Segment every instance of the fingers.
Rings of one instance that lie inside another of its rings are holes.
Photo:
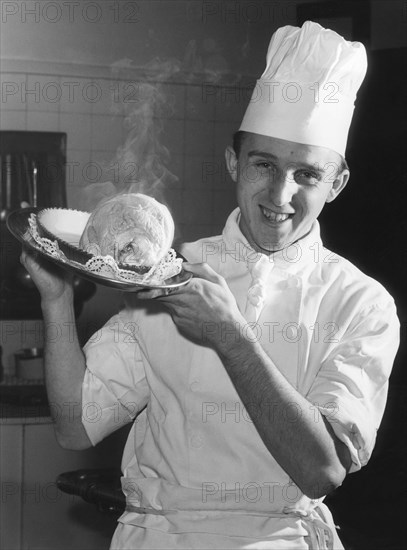
[[[23,266],[28,270],[39,270],[45,267],[53,265],[42,258],[41,258],[39,254],[24,247],[23,248],[20,257],[20,261]]]
[[[20,263],[28,270],[33,268],[38,267],[37,254],[27,250],[24,246],[22,250],[20,257]]]
[[[226,284],[223,278],[219,275],[206,263],[195,263],[183,262],[183,268],[187,271],[191,272],[196,277],[218,284]],[[144,289],[136,291],[137,299],[144,300],[155,299],[159,298],[164,299],[169,296],[181,293],[185,290],[188,291],[188,287],[192,288],[194,286],[193,279],[183,287],[176,288],[154,289],[152,290]]]
[[[21,259],[25,261],[26,259],[30,259],[34,260],[38,262],[39,257],[40,259],[40,254],[36,251],[27,247],[23,244],[20,257],[20,261]]]
[[[187,271],[191,272],[197,277],[207,280],[214,283],[221,284],[224,282],[224,279],[206,263],[195,263],[183,262],[183,268]]]
[[[137,299],[144,300],[154,299],[167,296],[169,294],[166,294],[166,289],[154,289],[150,290],[145,289],[137,291],[136,290],[136,295]]]
[[[46,274],[52,277],[65,280],[72,283],[73,273],[66,270],[61,267],[56,265],[49,260],[44,258],[38,253],[23,247],[20,257],[20,262],[30,274],[33,278],[39,276]]]
[[[136,291],[137,299],[143,300],[154,299],[161,299],[165,302],[165,298],[170,297],[169,302],[171,301],[172,297],[178,294],[182,295],[185,290],[187,293],[190,287],[191,291],[194,286],[194,282],[193,279],[184,286],[177,288],[154,289],[152,290],[144,289]],[[206,263],[195,263],[183,262],[183,268],[187,271],[191,272],[196,278],[200,278],[210,282],[224,286],[227,286],[225,280],[218,274]]]
[[[173,288],[169,287],[168,288],[158,289],[151,289],[153,290],[143,289],[136,292],[137,298],[143,299],[147,299],[164,298],[176,293],[179,289],[177,287]]]
[[[25,261],[26,262],[29,255],[29,254],[26,248],[23,245],[22,250],[20,256],[20,264],[21,262],[24,266]]]

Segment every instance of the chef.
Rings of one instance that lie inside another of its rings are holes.
[[[398,322],[393,299],[379,283],[360,272],[352,263],[322,247],[317,217],[326,203],[335,200],[348,182],[349,172],[344,156],[355,97],[366,70],[366,53],[361,43],[351,42],[311,21],[298,28],[289,26],[278,29],[270,41],[266,69],[256,85],[241,126],[226,154],[227,166],[237,191],[238,207],[230,215],[221,235],[184,245],[185,268],[195,274],[189,285],[144,301],[139,294],[128,299],[124,308],[81,350],[68,328],[74,322],[71,286],[65,275],[51,273],[24,252],[22,260],[40,289],[45,323],[58,322],[66,333],[59,341],[45,344],[49,401],[62,404],[56,421],[57,438],[64,447],[79,449],[94,445],[127,422],[133,422],[122,460],[122,486],[128,502],[112,541],[111,549],[204,548],[276,549],[343,548],[323,497],[341,484],[346,475],[363,467],[369,461],[385,406],[389,376],[398,344]],[[65,412],[62,403],[78,403]]]

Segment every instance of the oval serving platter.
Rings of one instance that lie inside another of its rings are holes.
[[[129,292],[135,292],[143,290],[147,290],[177,288],[188,283],[192,277],[192,273],[183,270],[177,275],[166,280],[161,284],[138,283],[111,278],[103,275],[88,271],[83,264],[68,258],[65,259],[56,257],[41,248],[34,239],[31,234],[29,221],[31,214],[37,215],[41,209],[31,207],[14,211],[9,214],[7,220],[7,226],[9,230],[18,241],[29,249],[38,253],[55,264],[80,276],[95,283],[119,290]],[[55,235],[51,235],[55,240],[60,241]],[[88,254],[81,250],[86,257]]]

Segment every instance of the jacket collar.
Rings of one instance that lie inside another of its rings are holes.
[[[258,262],[263,255],[253,249],[241,231],[239,225],[241,213],[238,207],[229,215],[222,234],[224,246],[224,250],[221,251],[220,269],[225,276],[229,275],[233,276],[244,271],[250,270],[250,264]],[[294,275],[300,273],[307,266],[316,262],[321,255],[322,242],[320,236],[320,229],[318,221],[315,220],[310,232],[305,236],[281,251],[270,254],[269,261],[273,263],[273,269],[276,268],[286,271],[290,274]]]

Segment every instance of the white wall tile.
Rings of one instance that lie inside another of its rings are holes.
[[[184,131],[184,124],[185,124],[183,120],[168,119],[163,121],[163,132],[159,135],[159,139],[160,143],[164,145],[169,151],[170,155],[175,154],[183,154],[185,146]]]
[[[185,119],[185,98],[187,87],[183,84],[162,84],[161,89],[165,98],[165,107],[162,112],[162,116],[166,118],[175,119]]]
[[[223,225],[231,212],[236,208],[237,204],[236,193],[234,188],[231,184],[230,190],[215,190],[213,194],[212,219],[214,224]]]
[[[91,152],[91,158],[92,162],[95,162],[99,164],[105,173],[106,171],[109,176],[109,179],[113,179],[111,180],[114,181],[116,168],[115,167],[116,157],[117,153],[117,149],[107,150],[94,150],[94,148]]]
[[[233,134],[238,128],[236,124],[232,122],[220,122],[216,121],[214,129],[214,142],[215,154],[221,154],[225,151],[226,147],[232,144],[233,140]]]
[[[1,110],[7,109],[18,110],[26,110],[27,104],[25,100],[26,78],[26,74],[16,73],[0,73],[1,95]]]
[[[69,114],[67,113],[60,113],[60,131],[67,133],[67,146],[69,149],[86,150],[90,150],[92,145],[91,138],[91,117],[90,115],[74,113]]]
[[[26,112],[22,110],[6,110],[2,109],[0,119],[0,130],[26,130]]]
[[[213,189],[218,189],[229,190],[231,185],[234,186],[234,183],[228,171],[225,158],[224,149],[220,148],[217,155],[214,156],[213,161],[216,172],[216,176],[213,180],[212,185]]]
[[[182,242],[190,242],[206,237],[212,236],[218,234],[213,232],[213,224],[207,224],[193,223],[191,224],[184,224],[182,227],[182,235],[183,237]]]
[[[94,179],[93,183],[99,183],[110,182],[118,189],[120,186],[120,178],[121,174],[119,171],[119,164],[117,159],[116,150],[104,150],[100,151],[91,151],[91,163],[85,175],[87,180]],[[130,166],[123,171],[124,178],[131,179],[134,173],[134,168],[131,163]]]
[[[63,101],[63,91],[59,78],[54,76],[38,75],[27,75],[26,98],[28,112],[35,111],[58,112],[62,101]]]
[[[224,156],[204,156],[195,155],[185,157],[185,184],[186,188],[200,188],[209,189],[223,187],[225,181],[230,178],[228,177]]]
[[[59,114],[56,112],[48,112],[36,111],[28,110],[27,115],[26,129],[29,131],[50,131],[52,132],[59,131]]]
[[[168,185],[169,189],[183,187],[186,185],[184,174],[184,158],[183,154],[177,154],[171,153],[169,161],[167,165],[166,165],[168,169],[176,179],[175,179]]]
[[[183,222],[183,206],[184,208],[183,199],[183,192],[179,189],[168,189],[163,192],[163,201],[168,207],[173,217],[176,226]]]
[[[183,219],[182,221],[187,224],[212,224],[212,192],[210,189],[206,190],[197,189],[195,190],[186,190],[183,194]]]
[[[92,140],[91,145],[93,150],[104,150],[108,151],[115,150],[121,145],[123,144],[124,133],[123,122],[123,117],[119,117],[112,115],[94,115],[92,118]]]
[[[93,114],[110,115],[120,112],[119,98],[120,84],[117,80],[111,79],[93,79],[93,85],[94,99],[91,104],[91,109]],[[87,91],[92,92],[92,87],[88,85],[89,90]]]
[[[66,113],[91,113],[94,100],[98,95],[99,86],[97,81],[92,80],[92,78],[85,78],[67,77],[62,75],[60,78],[60,83],[62,92],[62,96],[60,104],[60,111]]]
[[[83,205],[82,193],[83,191],[83,186],[72,185],[67,188],[67,204],[68,208],[80,210],[86,210]]]
[[[217,91],[215,106],[215,119],[218,121],[228,121],[233,122],[237,130],[240,125],[244,114],[251,98],[251,90],[237,86],[220,86]]]
[[[215,114],[216,88],[215,86],[203,83],[202,85],[192,85],[187,87],[186,112],[186,118],[190,120],[199,120],[210,121],[214,120]]]
[[[190,155],[205,156],[212,155],[214,151],[214,123],[210,122],[194,120],[187,120],[186,123],[185,150],[185,154],[189,156]]]
[[[91,167],[91,154],[89,150],[83,149],[85,150],[68,149],[67,152],[66,175],[66,186],[68,191],[71,186],[78,186],[82,187],[92,182],[90,177],[92,172]]]

